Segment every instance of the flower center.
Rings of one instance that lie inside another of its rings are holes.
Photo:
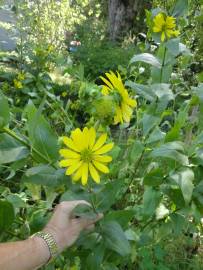
[[[91,150],[86,148],[87,149],[84,149],[81,153],[81,158],[83,161],[88,163],[92,161],[92,151]]]

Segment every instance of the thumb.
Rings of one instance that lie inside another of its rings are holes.
[[[76,222],[78,226],[82,229],[86,229],[92,225],[93,225],[102,218],[103,218],[103,214],[99,214],[94,218],[88,218],[82,217],[75,219]]]

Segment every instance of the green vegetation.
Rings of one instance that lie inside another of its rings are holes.
[[[43,228],[50,216],[54,206],[63,200],[85,199],[91,203],[91,209],[84,209],[83,215],[91,216],[101,212],[105,215],[93,232],[84,233],[73,247],[62,253],[54,262],[41,269],[100,270],[136,270],[201,270],[203,262],[202,229],[203,201],[203,126],[202,9],[201,1],[173,0],[175,1],[153,1],[152,9],[146,11],[142,21],[147,30],[136,34],[136,18],[131,30],[117,42],[109,39],[107,28],[108,22],[107,1],[54,1],[50,0],[32,1],[22,0],[12,9],[16,11],[19,39],[15,52],[0,52],[0,242],[24,239]],[[83,164],[69,164],[60,160],[73,158],[64,154],[63,149],[71,149],[71,155],[80,155]],[[80,42],[75,52],[70,49],[72,40]],[[94,131],[103,144],[94,148],[95,142]],[[100,162],[95,161],[95,155],[99,155]],[[83,132],[77,136],[78,128]],[[71,143],[75,144],[75,149],[70,147]],[[80,173],[80,165],[85,167]]]

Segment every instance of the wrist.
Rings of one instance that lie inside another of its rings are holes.
[[[54,227],[49,225],[45,227],[42,231],[42,232],[51,234],[53,237],[56,243],[58,250],[59,253],[63,251],[63,249],[62,240],[60,236],[62,234]]]
[[[49,261],[50,257],[50,252],[48,247],[46,243],[42,238],[33,236],[34,237],[30,238],[27,240],[25,241],[29,241],[33,247],[33,250],[36,251],[38,259],[39,259],[39,265],[43,265],[47,263]]]

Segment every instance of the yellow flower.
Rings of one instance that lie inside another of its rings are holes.
[[[160,14],[156,15],[153,21],[154,22],[153,31],[153,32],[158,33],[160,32],[161,34],[161,41],[163,42],[167,37],[169,38],[173,36],[177,37],[180,33],[178,30],[174,30],[176,27],[175,18],[171,16],[166,16],[166,15],[162,13],[158,13]]]
[[[108,80],[101,76],[100,78],[102,79],[105,84],[102,89],[102,94],[106,96],[107,95],[116,95],[117,101],[115,112],[114,120],[114,124],[116,124],[125,122],[129,123],[133,112],[133,108],[137,106],[137,104],[136,100],[130,98],[126,89],[123,84],[120,74],[117,72],[118,77],[116,76],[114,72],[110,71],[109,73],[105,73],[105,74],[108,79]]]
[[[18,80],[20,81],[25,80],[25,76],[24,73],[19,73],[17,77]]]
[[[67,91],[66,93],[65,91],[61,93],[61,96],[65,98],[67,95]]]
[[[66,175],[72,175],[73,181],[77,181],[81,179],[82,184],[86,186],[88,179],[89,172],[92,178],[96,183],[100,183],[100,176],[98,171],[105,173],[109,173],[109,170],[106,164],[112,161],[112,157],[107,155],[102,155],[108,152],[112,149],[114,144],[112,143],[105,144],[107,137],[106,133],[102,134],[96,141],[96,131],[92,126],[89,130],[86,126],[82,131],[78,128],[71,132],[70,138],[65,136],[62,138],[63,142],[67,147],[66,149],[61,149],[60,154],[64,159],[59,162],[60,167],[67,167]]]
[[[22,89],[23,87],[22,83],[21,82],[21,81],[14,79],[13,84],[14,82],[14,87],[18,89]]]

